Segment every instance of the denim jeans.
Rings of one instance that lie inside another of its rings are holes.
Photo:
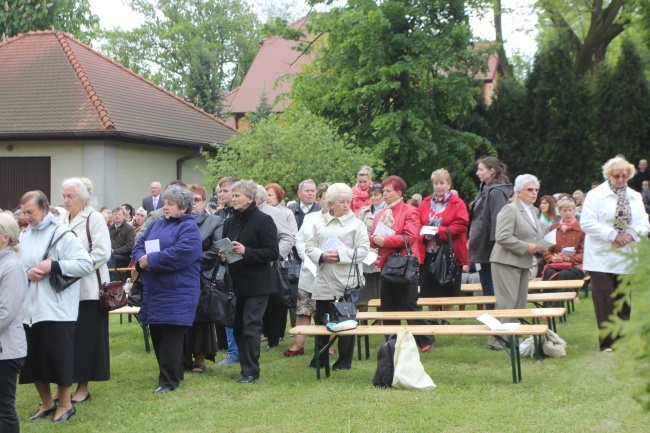
[[[491,263],[481,263],[479,273],[480,282],[482,287],[484,296],[494,296],[494,287],[492,277],[491,267]],[[494,304],[489,304],[485,306],[487,310],[494,310]]]
[[[234,336],[234,332],[233,328],[225,327],[226,331],[227,341],[228,347],[226,355],[228,357],[233,357],[239,359],[239,349]]]

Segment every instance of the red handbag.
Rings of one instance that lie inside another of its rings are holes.
[[[100,310],[107,312],[121,308],[127,305],[127,296],[122,282],[118,281],[103,283],[100,292],[99,300],[100,304]]]
[[[565,270],[569,270],[574,266],[572,262],[560,262],[556,263],[550,263],[546,264],[542,272],[542,276],[544,276],[547,269],[551,269],[556,271],[554,274],[549,277],[546,281],[548,281],[552,280],[557,276],[560,271]]]

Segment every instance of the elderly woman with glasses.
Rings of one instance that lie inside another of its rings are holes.
[[[593,293],[593,299],[598,328],[602,329],[603,325],[613,313],[615,300],[612,296],[618,287],[620,275],[632,273],[638,258],[637,243],[648,234],[649,224],[642,200],[641,194],[628,187],[627,181],[635,175],[635,167],[622,157],[618,156],[607,161],[603,167],[604,182],[587,194],[583,206],[580,224],[586,235],[585,240],[583,267],[590,274]],[[618,339],[611,334],[600,337],[599,347],[601,351],[611,352],[613,343]],[[630,305],[626,303],[617,314],[622,320],[629,320],[631,311]]]
[[[580,223],[576,217],[576,204],[572,198],[565,197],[558,202],[557,206],[559,210],[561,218],[559,222],[554,223],[550,226],[549,231],[557,230],[556,235],[556,244],[544,251],[543,254],[546,265],[542,273],[542,280],[570,280],[581,279],[585,276],[582,267],[584,248],[585,234],[580,227]],[[572,252],[566,249],[572,249]]]
[[[194,194],[183,186],[171,185],[162,193],[164,217],[150,223],[145,232],[138,240],[133,250],[133,260],[142,276],[144,288],[139,320],[149,326],[152,341],[159,368],[158,386],[154,392],[163,393],[176,389],[184,378],[182,365],[183,341],[185,333],[193,324],[200,292],[200,264],[203,256],[201,236],[195,217],[191,214]]]
[[[533,263],[535,253],[540,252],[544,249],[537,244],[547,232],[548,226],[536,218],[532,208],[537,199],[540,184],[537,178],[530,174],[519,175],[515,180],[514,190],[516,195],[516,200],[504,207],[497,216],[496,233],[496,243],[492,251],[490,259],[496,300],[495,309],[526,309],[528,292],[528,282],[530,278],[530,269]],[[493,337],[487,342],[495,351],[503,349]]]

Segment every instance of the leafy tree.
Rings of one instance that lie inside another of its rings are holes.
[[[650,138],[650,94],[641,59],[637,53],[632,41],[625,39],[622,44],[622,52],[615,67],[611,68],[604,65],[597,75],[596,93],[598,97],[597,112],[597,137],[604,157],[607,158],[623,152],[630,161],[635,161],[644,157]]]
[[[260,42],[260,24],[256,15],[244,0],[217,0],[213,1],[197,0],[157,0],[152,3],[148,0],[130,0],[129,6],[146,17],[142,27],[129,31],[119,29],[107,31],[104,36],[106,41],[102,46],[102,50],[126,66],[154,81],[163,87],[184,97],[209,112],[221,114],[223,91],[239,83],[252,63]]]
[[[217,153],[213,156],[206,153],[206,184],[215,185],[221,177],[232,175],[242,178],[252,179],[261,184],[276,182],[282,185],[288,194],[294,194],[302,180],[312,178],[318,183],[326,181],[345,182],[351,184],[355,183],[355,175],[359,167],[364,164],[369,164],[380,169],[381,165],[369,155],[357,149],[352,149],[343,142],[333,129],[325,121],[310,113],[301,104],[294,104],[281,114],[272,114],[258,121],[252,131],[241,131],[226,142],[224,147],[217,147]]]
[[[53,0],[47,1],[24,0],[6,0],[0,6],[0,41],[31,30],[49,30],[53,29],[64,31],[89,44],[99,28],[99,20],[97,16],[92,14],[88,0]]]
[[[524,170],[535,170],[537,175],[543,180],[543,187],[546,192],[572,191],[578,188],[585,188],[599,171],[602,157],[593,139],[594,112],[591,91],[585,79],[575,77],[572,73],[575,66],[568,47],[561,40],[552,46],[544,49],[537,54],[530,76],[526,83],[527,93],[526,112],[530,116],[529,127],[531,134],[528,143],[522,143],[523,150],[528,153],[528,167],[520,167]],[[565,166],[567,170],[558,170]]]
[[[379,159],[386,163],[387,173],[401,174],[414,192],[426,190],[432,169],[446,167],[455,179],[464,179],[458,189],[472,189],[472,181],[466,174],[473,170],[475,151],[484,141],[473,134],[452,129],[448,123],[467,111],[474,103],[473,98],[478,89],[469,78],[486,62],[486,58],[469,49],[471,34],[464,1],[349,0],[346,7],[332,9],[328,14],[316,15],[308,29],[310,35],[327,35],[325,44],[311,43],[302,48],[306,51],[316,49],[314,62],[296,76],[290,94],[291,99],[302,101],[312,112],[334,122],[340,135],[361,148],[368,149]]]
[[[537,0],[537,6],[543,13],[543,17],[548,19],[554,28],[559,30],[558,34],[568,43],[575,58],[575,74],[580,77],[595,71],[595,67],[604,60],[609,44],[628,27],[638,9],[639,0],[613,0],[609,1],[595,0]]]

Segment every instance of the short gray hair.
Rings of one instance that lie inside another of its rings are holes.
[[[147,212],[143,207],[139,207],[135,212],[136,215],[142,215],[147,216]]]
[[[537,177],[531,174],[521,174],[515,179],[514,192],[517,193],[521,192],[529,183],[534,183],[538,189],[540,187],[540,183]]]
[[[330,186],[327,190],[324,201],[330,207],[329,205],[340,198],[352,198],[352,190],[347,184],[341,183],[335,183]]]
[[[241,180],[236,182],[231,185],[231,191],[234,191],[236,189],[240,189],[246,197],[250,198],[256,201],[257,192],[258,192],[257,184],[252,180]]]
[[[257,187],[257,191],[255,200],[257,204],[265,203],[268,197],[268,193],[264,187],[258,184]]]
[[[299,183],[299,185],[298,190],[302,191],[303,190],[305,185],[308,184],[312,184],[316,187],[316,183],[311,179],[306,179]]]
[[[193,198],[194,194],[186,188],[176,185],[170,185],[161,195],[162,199],[170,201],[175,203],[181,209],[185,209],[187,214],[188,209],[191,210],[192,206]]]
[[[92,182],[88,178],[82,177],[72,177],[74,178],[69,178],[63,181],[61,185],[61,189],[63,189],[72,186],[79,197],[86,203],[89,201],[93,191],[92,186]]]
[[[8,244],[14,251],[18,251],[18,247],[20,230],[17,221],[11,213],[2,212],[0,215],[0,236],[3,236],[7,234],[11,236],[10,237]]]

